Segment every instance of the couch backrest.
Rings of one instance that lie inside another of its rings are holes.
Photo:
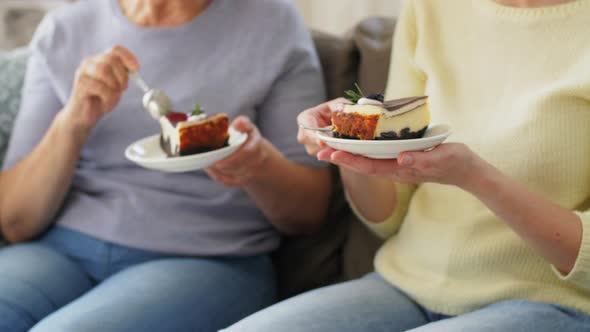
[[[393,36],[396,20],[392,18],[376,17],[372,17],[361,22],[355,29],[353,37],[360,56],[360,60],[358,74],[358,82],[366,93],[380,93],[385,91],[389,70],[389,66],[391,57]]]
[[[28,53],[26,49],[20,49],[5,53],[0,53],[0,168],[1,168],[16,115],[20,107],[21,93],[28,57]]]
[[[396,20],[394,18],[372,17],[363,21],[347,34],[343,36],[336,36],[317,31],[313,32],[314,41],[323,67],[325,83],[329,100],[342,96],[345,90],[353,88],[355,83],[359,83],[367,93],[380,93],[384,91],[386,85],[391,54],[393,34]]]
[[[382,241],[368,231],[353,215],[345,202],[341,185],[336,174],[334,195],[327,222],[321,232],[313,236],[286,239],[275,256],[275,263],[278,273],[279,289],[282,297],[287,297],[312,288],[340,281],[348,280],[359,277],[373,270],[373,258]],[[390,59],[392,40],[395,20],[391,18],[369,18],[358,25],[355,29],[345,36],[335,36],[316,31],[312,34],[323,68],[328,98],[332,99],[343,96],[344,91],[353,87],[355,82],[359,83],[365,91],[376,92],[383,92],[385,88]]]

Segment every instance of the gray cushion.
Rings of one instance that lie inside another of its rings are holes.
[[[340,281],[357,278],[373,270],[373,258],[382,241],[374,235],[352,214],[344,200],[340,183],[335,176],[335,191],[327,222],[322,231],[317,235],[285,239],[280,249],[275,253],[274,260],[277,271],[279,290],[282,299],[313,288]],[[353,87],[355,82],[359,82],[365,91],[384,92],[387,79],[395,20],[386,18],[369,18],[361,23],[352,33],[341,37],[314,31],[313,36],[323,69],[328,98],[332,99],[343,96],[344,91]]]
[[[359,54],[351,37],[349,35],[341,37],[317,31],[312,32],[314,41],[322,66],[327,94],[329,100],[343,96],[345,90],[352,88],[357,80],[358,67],[359,63]]]
[[[279,250],[274,253],[274,261],[277,273],[280,298],[286,298],[308,290],[339,281],[343,280],[343,265],[342,249],[346,239],[350,212],[344,200],[341,189],[337,187],[335,191],[327,222],[319,233],[311,236],[285,238]],[[344,91],[351,88],[357,79],[359,56],[351,36],[345,36],[341,37],[313,30],[312,35],[322,66],[328,98],[332,99],[342,96]],[[339,187],[339,182],[334,172],[334,184]]]
[[[392,43],[396,19],[391,18],[371,17],[361,22],[354,30],[353,39],[359,53],[358,76],[358,82],[363,89],[365,93],[383,93],[387,83],[392,47]],[[347,239],[342,249],[343,263],[342,261],[343,276],[344,280],[354,279],[373,271],[373,261],[376,252],[383,242],[363,225],[353,214],[349,214]]]
[[[380,93],[384,92],[386,86],[389,70],[389,66],[391,55],[393,35],[396,20],[392,18],[372,17],[361,22],[354,30],[354,41],[360,53],[360,63],[358,69],[358,82],[366,93]]]
[[[284,238],[281,247],[273,254],[274,262],[277,273],[277,281],[280,299],[287,298],[309,290],[344,280],[343,275],[343,264],[342,250],[347,236],[349,217],[351,213],[345,201],[337,172],[333,168],[333,181],[334,185],[332,202],[328,212],[327,221],[319,233],[310,236],[290,237]]]
[[[28,52],[24,49],[19,49],[15,51],[0,54],[0,166],[2,165],[15,118],[20,106],[21,93],[28,57]]]

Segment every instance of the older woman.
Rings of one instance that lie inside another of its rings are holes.
[[[151,331],[216,331],[274,302],[274,275],[268,254],[279,245],[279,232],[291,234],[313,231],[322,221],[329,194],[329,174],[297,144],[295,121],[298,112],[324,99],[320,67],[309,35],[294,6],[284,0],[85,0],[48,15],[34,38],[24,93],[24,105],[17,121],[2,180],[0,223],[4,237],[13,242],[27,242],[0,250],[0,331]],[[178,110],[189,110],[198,101],[212,114],[223,112],[236,119],[233,127],[250,135],[242,149],[205,172],[168,174],[142,169],[125,160],[123,150],[131,142],[158,132],[160,127],[141,107],[141,90],[129,86],[128,73],[139,70],[147,81],[169,93]]]
[[[376,257],[376,273],[359,280],[313,292],[267,309],[236,325],[231,331],[339,331],[492,332],[515,331],[590,331],[590,25],[590,1],[542,0],[517,1],[467,0],[408,0],[399,23],[387,96],[391,98],[429,94],[434,122],[449,122],[454,128],[453,141],[428,152],[403,153],[397,160],[372,160],[330,149],[320,149],[302,132],[301,139],[320,159],[339,165],[351,205],[370,228],[387,240]],[[299,121],[313,126],[329,124],[331,113],[339,109],[338,102],[320,106],[301,114]]]

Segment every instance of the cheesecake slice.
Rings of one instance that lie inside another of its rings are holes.
[[[229,120],[227,114],[219,114],[214,116],[208,117],[204,114],[193,116],[183,113],[170,113],[165,116],[161,117],[160,122],[162,130],[160,143],[162,148],[166,153],[170,157],[186,156],[218,149],[227,146],[229,137]]]
[[[351,139],[370,140],[390,140],[413,139],[423,137],[430,123],[430,115],[428,107],[428,97],[424,96],[420,96],[382,102],[376,99],[360,98],[356,104],[345,105],[343,111],[333,113],[332,118],[332,123],[335,137]]]

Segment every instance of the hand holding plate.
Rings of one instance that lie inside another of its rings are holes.
[[[347,101],[343,97],[306,110],[299,114],[298,119],[299,130],[298,135],[298,141],[305,146],[307,153],[315,157],[320,150],[326,146],[322,141],[317,138],[316,133],[317,130],[322,131],[322,128],[326,128],[331,125],[331,117],[332,113],[343,109],[343,104]]]
[[[243,133],[248,134],[248,139],[239,150],[227,158],[218,162],[206,170],[207,174],[216,181],[224,185],[234,187],[242,187],[257,179],[259,176],[263,176],[267,170],[263,167],[264,163],[274,148],[261,134],[258,129],[247,117],[241,116],[233,122],[232,127],[237,131]]]
[[[421,152],[402,152],[397,159],[387,159],[379,160],[332,149],[327,149],[319,153],[318,158],[364,175],[388,177],[396,182],[418,184],[427,182],[454,185],[465,188],[476,178],[485,162],[465,145],[457,143],[441,144],[429,151]]]

